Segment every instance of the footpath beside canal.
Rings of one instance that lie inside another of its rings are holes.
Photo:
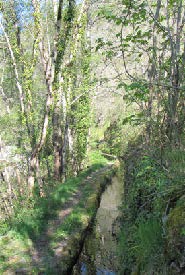
[[[17,240],[11,243],[11,249],[14,250],[15,255],[11,261],[7,261],[7,268],[5,268],[2,274],[71,274],[73,267],[77,261],[82,250],[84,242],[91,227],[95,219],[96,213],[101,201],[101,195],[110,183],[118,168],[118,164],[110,164],[91,173],[79,183],[73,183],[73,188],[70,192],[70,195],[54,217],[49,219],[45,228],[42,232],[36,239],[29,237],[28,241],[26,246],[20,245]],[[1,241],[4,243],[4,249],[6,249],[8,245],[5,245],[4,238],[8,244],[8,236],[4,236]],[[65,193],[65,183],[62,187]],[[66,185],[67,191],[70,187]]]

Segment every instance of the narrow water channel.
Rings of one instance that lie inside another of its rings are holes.
[[[117,236],[119,232],[119,225],[116,219],[119,214],[119,207],[121,203],[123,191],[123,183],[117,178],[119,177],[114,177],[111,184],[110,184],[102,195],[100,206],[98,210],[93,228],[89,235],[87,237],[81,254],[78,261],[73,270],[73,275],[102,275],[100,274],[109,275],[113,275],[117,274],[119,270],[119,266],[117,256]]]

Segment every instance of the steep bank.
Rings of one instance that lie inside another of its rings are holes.
[[[159,274],[164,275],[185,274],[185,254],[184,250],[185,244],[185,199],[184,178],[185,164],[183,151],[179,149],[174,149],[166,148],[161,162],[159,155],[154,154],[156,147],[149,151],[144,144],[139,143],[134,145],[129,148],[124,158],[125,185],[124,198],[122,206],[122,228],[120,236],[119,250],[120,258],[120,264],[122,269],[121,274]]]

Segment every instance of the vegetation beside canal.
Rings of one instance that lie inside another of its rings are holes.
[[[44,274],[51,274],[51,272],[62,272],[63,275],[71,268],[80,250],[86,233],[85,233],[94,217],[99,204],[101,194],[114,173],[116,168],[111,165],[107,165],[107,160],[98,153],[94,152],[90,158],[91,166],[86,170],[79,174],[79,176],[68,180],[63,184],[57,183],[54,190],[49,198],[43,198],[34,204],[27,205],[28,208],[22,209],[22,212],[18,211],[16,216],[7,222],[6,227],[1,226],[1,230],[4,234],[0,239],[1,250],[0,254],[0,270],[2,274],[10,274],[7,272],[28,272],[25,274],[33,274],[33,272],[44,272]]]
[[[171,151],[169,147],[165,147],[163,158],[161,163],[158,147],[156,146],[151,147],[150,150],[146,150],[146,145],[140,139],[139,143],[135,143],[131,145],[124,157],[124,162],[125,186],[124,197],[122,205],[121,232],[119,240],[120,274],[158,274],[165,275],[184,274],[185,270],[185,256],[184,252],[185,236],[185,225],[184,221],[185,217],[184,174],[185,160],[183,151],[179,149]]]

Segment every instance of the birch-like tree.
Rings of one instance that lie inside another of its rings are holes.
[[[20,109],[20,146],[25,148],[28,158],[28,186],[31,194],[35,185],[36,179],[40,187],[40,192],[43,196],[43,186],[40,165],[42,161],[42,156],[53,158],[53,166],[52,173],[55,179],[60,180],[62,173],[65,178],[66,173],[64,171],[74,154],[66,151],[74,151],[75,143],[71,140],[78,140],[74,135],[80,135],[80,132],[76,132],[71,136],[71,119],[70,118],[72,110],[71,106],[81,104],[84,95],[88,95],[89,90],[87,81],[89,72],[87,68],[84,70],[75,66],[84,66],[79,61],[86,50],[86,37],[88,2],[87,0],[82,1],[78,6],[74,0],[65,1],[61,0],[57,1],[39,1],[35,0],[22,2],[10,0],[8,1],[1,1],[1,20],[0,25],[4,42],[6,46],[6,51],[10,60],[15,82],[15,88],[17,92]],[[21,15],[19,10],[21,5],[27,5],[28,9]],[[76,79],[68,81],[69,75],[73,75],[72,71],[75,71]],[[86,111],[82,118],[89,120]],[[84,80],[87,86],[82,91]],[[87,130],[82,138],[87,139]],[[28,22],[26,23],[23,16],[28,17]],[[80,92],[75,96],[77,88]],[[85,141],[83,151],[87,145]],[[70,73],[66,78],[66,72]],[[75,172],[80,169],[74,168]],[[80,72],[77,78],[77,71]],[[82,162],[82,158],[78,161]],[[88,122],[86,126],[88,129]],[[3,94],[5,100],[5,94]]]
[[[115,56],[119,56],[122,61],[122,72],[118,65],[118,75],[119,83],[116,88],[123,93],[124,99],[138,104],[142,113],[142,119],[146,124],[147,140],[149,141],[153,129],[157,126],[158,134],[161,138],[161,143],[168,142],[175,146],[181,144],[181,137],[184,127],[184,71],[185,47],[184,43],[185,23],[185,5],[183,1],[175,1],[159,0],[155,1],[117,1],[118,10],[111,8],[111,4],[103,6],[102,15],[116,25],[115,37],[115,41],[104,41],[103,37],[99,39],[97,48],[106,47],[106,54],[107,58],[111,59]]]

